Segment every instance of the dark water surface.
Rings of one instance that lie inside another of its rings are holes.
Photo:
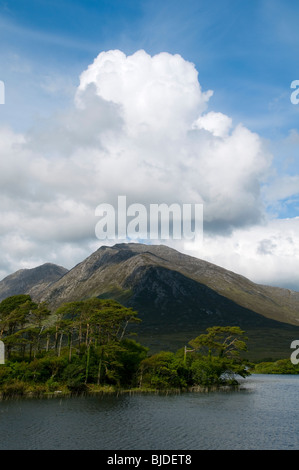
[[[23,449],[134,450],[170,450],[265,449],[299,449],[299,376],[253,375],[242,382],[241,391],[200,393],[188,393],[177,395],[131,395],[38,399],[23,399],[0,402],[0,450]]]

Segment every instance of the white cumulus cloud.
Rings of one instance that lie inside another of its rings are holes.
[[[216,255],[225,262],[217,241],[227,248],[227,264],[252,276],[257,275],[258,261],[268,256],[265,266],[270,266],[274,256],[279,259],[275,246],[280,244],[271,238],[271,232],[265,224],[267,220],[263,188],[271,171],[272,158],[259,135],[251,131],[241,123],[234,125],[231,117],[211,109],[213,92],[201,89],[199,72],[193,64],[176,54],[162,53],[152,56],[142,50],[128,56],[117,50],[100,53],[80,76],[80,82],[75,94],[73,106],[39,122],[28,131],[20,135],[8,128],[0,128],[0,179],[1,183],[0,270],[2,274],[42,261],[50,261],[70,267],[101,244],[95,237],[95,208],[102,203],[116,204],[118,195],[127,195],[128,204],[173,203],[203,203],[207,255],[217,263]],[[258,233],[251,246],[257,247],[251,259],[252,272],[242,263],[232,263],[236,256],[236,237],[249,242],[248,234]],[[282,230],[278,240],[285,239]],[[297,239],[293,237],[293,246],[297,246]]]

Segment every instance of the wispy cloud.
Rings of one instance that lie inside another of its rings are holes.
[[[62,47],[68,49],[75,49],[84,51],[93,52],[95,48],[94,43],[85,40],[81,37],[80,39],[76,39],[67,35],[63,35],[55,33],[47,32],[36,27],[33,29],[17,23],[1,15],[0,18],[0,25],[1,35],[4,35],[13,37],[12,43],[19,41],[29,41],[36,44],[44,43],[50,46]]]

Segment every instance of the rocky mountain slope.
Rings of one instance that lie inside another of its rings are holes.
[[[61,266],[49,263],[45,264],[31,269],[22,269],[8,276],[1,281],[0,282],[0,301],[7,297],[20,294],[26,294],[30,292],[34,295],[35,290],[39,292],[39,294],[51,284],[59,279],[69,271]]]
[[[166,315],[166,304],[181,303],[198,310],[205,311],[207,316],[218,312],[220,304],[234,305],[273,320],[299,325],[299,292],[256,284],[244,277],[210,263],[181,253],[164,245],[155,245],[151,246],[140,244],[132,243],[128,244],[119,244],[112,247],[102,247],[72,269],[60,279],[50,285],[46,291],[35,289],[34,294],[36,298],[48,301],[53,308],[58,307],[63,302],[96,296],[112,296],[132,305],[144,304],[144,308],[163,311]]]

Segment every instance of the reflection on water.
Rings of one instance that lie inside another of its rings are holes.
[[[240,449],[298,449],[299,421],[299,412],[296,405],[299,388],[299,376],[256,375],[243,380],[240,391],[201,393],[188,393],[177,395],[130,395],[17,400],[0,402],[0,449],[66,449],[155,450]]]

